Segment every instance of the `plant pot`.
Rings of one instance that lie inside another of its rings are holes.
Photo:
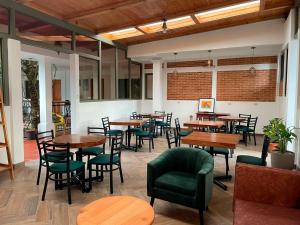
[[[274,143],[276,142],[272,143],[269,143],[268,152],[271,153],[274,151],[278,150],[278,143]]]
[[[294,169],[295,154],[292,152],[288,151],[284,153],[282,153],[278,151],[273,151],[271,154],[271,166],[277,168],[286,169],[290,170]]]
[[[26,135],[25,135],[27,139],[32,140],[36,139],[35,138],[36,131],[34,130],[27,130],[26,133]]]

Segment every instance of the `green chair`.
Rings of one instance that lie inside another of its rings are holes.
[[[163,130],[165,131],[167,129],[171,127],[172,115],[172,113],[168,113],[167,116],[167,117],[166,121],[162,121],[160,120],[156,121],[156,125],[157,129],[159,126],[160,130],[160,136],[162,136]]]
[[[262,150],[261,157],[257,157],[248,155],[241,155],[237,156],[237,158],[236,162],[239,163],[243,163],[255,165],[262,166],[266,166],[267,164],[266,159],[268,154],[268,150],[270,141],[270,138],[266,136],[264,136],[264,140]]]
[[[40,178],[41,172],[42,167],[46,167],[47,165],[46,166],[45,156],[43,152],[43,142],[50,143],[52,143],[54,138],[54,134],[53,130],[49,130],[51,131],[47,131],[36,133],[35,137],[38,149],[39,157],[39,165],[38,174],[37,178],[36,185],[39,185]],[[65,158],[66,156],[65,152],[55,151],[48,153],[48,160],[52,162],[57,162],[61,160],[61,158]],[[73,154],[71,151],[70,154],[71,159],[73,159]]]
[[[253,135],[254,141],[255,146],[256,144],[256,126],[258,118],[259,117],[255,117],[251,118],[248,118],[247,121],[247,126],[244,126],[236,127],[236,132],[238,133],[242,133],[243,135],[243,142],[244,140],[246,147],[247,145],[248,141],[248,137],[251,142],[251,135]]]
[[[55,144],[43,142],[43,147],[46,165],[47,169],[45,183],[42,196],[42,200],[44,202],[48,183],[48,180],[52,180],[55,181],[55,184],[59,183],[61,188],[65,180],[68,190],[68,203],[70,204],[72,203],[71,198],[71,184],[80,180],[81,182],[82,192],[86,191],[85,190],[85,163],[80,161],[76,161],[70,160],[70,144]],[[51,161],[51,154],[58,151],[64,153],[66,157],[61,158],[59,161],[55,162]],[[65,175],[65,177],[62,176]]]
[[[108,136],[109,138],[109,145],[111,145],[111,137],[117,136],[118,135],[123,134],[123,131],[121,130],[115,129],[111,129],[110,126],[109,117],[103,117],[102,120],[102,124],[105,132],[105,136]]]
[[[123,133],[120,135],[118,135],[112,138],[112,141],[111,150],[110,154],[102,154],[97,156],[93,158],[88,162],[89,176],[89,188],[91,191],[92,187],[92,171],[96,171],[97,174],[99,172],[98,168],[101,167],[101,176],[103,179],[103,172],[109,172],[110,176],[110,192],[112,195],[113,191],[113,171],[118,170],[119,170],[121,181],[122,184],[123,182],[123,176],[121,164],[121,152],[123,145]],[[93,165],[96,165],[96,169],[93,169]]]
[[[90,156],[96,156],[103,153],[105,154],[105,143],[101,146],[102,147],[98,146],[83,148],[82,151],[82,156],[88,156],[88,160],[90,160]],[[104,128],[96,127],[88,127],[87,129],[87,133],[90,134],[96,134],[105,135],[105,131]]]
[[[204,224],[203,212],[207,209],[212,196],[213,184],[213,176],[214,162],[212,156],[206,152],[191,148],[175,148],[167,150],[155,159],[147,164],[147,193],[151,198],[150,204],[153,206],[155,198],[175,203],[194,208],[199,210],[200,224]]]
[[[166,136],[169,150],[170,149],[172,148],[172,144],[174,144],[176,148],[177,146],[178,141],[177,143],[176,129],[172,129],[170,128],[166,130]]]
[[[148,140],[149,142],[149,152],[151,152],[151,149],[154,149],[154,145],[155,127],[155,120],[151,120],[150,118],[149,129],[147,131],[143,130],[135,133],[136,137],[136,150],[135,148],[136,152],[138,148],[142,144],[143,140]]]
[[[184,137],[190,134],[191,133],[193,132],[190,130],[181,130],[180,123],[178,118],[176,118],[175,120],[176,134],[177,132],[176,136],[177,135],[178,146],[182,145],[181,144],[181,137]]]
[[[229,153],[230,153],[228,149],[227,148],[215,147],[213,148],[213,152],[211,152],[210,148],[205,148],[204,150],[209,153],[211,154],[218,155],[224,155],[225,159],[225,163],[226,177],[228,176],[229,168]]]

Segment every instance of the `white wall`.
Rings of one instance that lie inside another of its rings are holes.
[[[169,53],[187,51],[192,51],[214,49],[230,48],[248,46],[272,45],[273,44],[282,44],[284,39],[284,19],[277,19],[262,22],[238,26],[200,33],[174,38],[129,46],[128,51],[128,56],[132,58],[141,57],[154,57],[161,53]]]

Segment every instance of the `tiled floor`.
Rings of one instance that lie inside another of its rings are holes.
[[[10,181],[8,174],[4,173],[0,173],[0,225],[27,225],[29,224],[76,225],[76,216],[80,208],[94,200],[109,195],[109,177],[106,175],[103,182],[93,183],[93,190],[89,193],[81,193],[78,187],[72,187],[72,196],[73,204],[69,206],[67,203],[67,197],[66,190],[54,190],[53,182],[49,182],[46,201],[42,202],[41,197],[44,180],[44,169],[41,179],[40,185],[36,186],[36,178],[38,165],[38,161],[26,161],[26,167],[16,169],[16,177],[14,181]],[[132,195],[149,201],[146,190],[146,166],[147,162],[155,158],[162,152],[167,149],[167,144],[165,138],[157,138],[155,141],[155,150],[149,154],[147,142],[139,152],[125,151],[122,154],[122,161],[124,176],[124,184],[120,183],[119,173],[114,173],[114,185],[115,191],[114,195]],[[235,151],[234,157],[230,159],[230,172],[233,176],[233,180],[225,183],[229,186],[228,191],[224,191],[214,185],[213,197],[209,207],[209,211],[205,213],[205,225],[227,225],[232,224],[232,203],[235,159],[237,154],[248,154],[260,156],[260,151],[263,139],[259,138],[257,146],[250,145],[246,148],[242,143]],[[197,210],[192,209],[160,200],[156,200],[154,207],[155,211],[155,220],[154,224],[161,225],[169,225],[198,224],[199,220]],[[223,174],[225,168],[224,164],[225,160],[222,156],[215,157],[215,174]],[[28,158],[36,156],[32,148],[32,155]],[[32,143],[28,143],[25,145],[35,147]]]

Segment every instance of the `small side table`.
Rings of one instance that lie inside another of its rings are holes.
[[[77,217],[77,225],[139,225],[151,225],[154,220],[154,211],[150,204],[145,201],[135,197],[127,196],[113,196],[102,198],[91,203],[80,209],[80,211]]]

